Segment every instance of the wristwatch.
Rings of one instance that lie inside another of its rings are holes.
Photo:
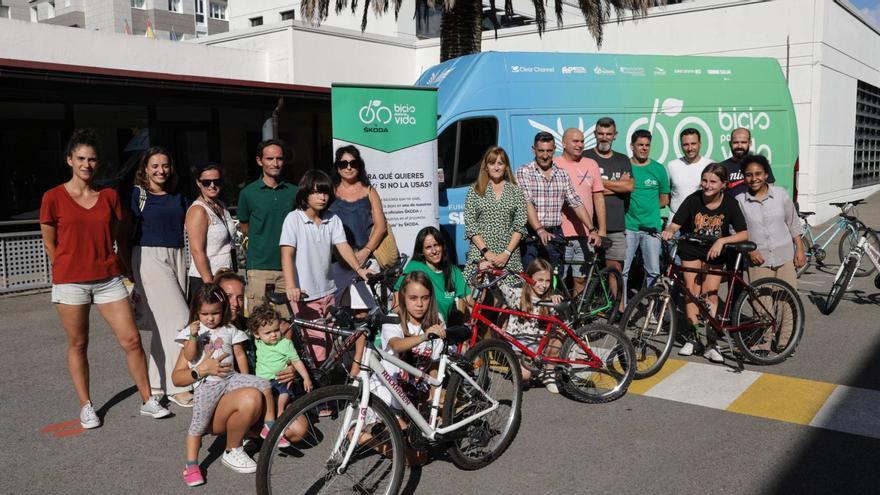
[[[589,230],[590,233],[596,233],[600,230],[596,227],[594,227]]]
[[[480,249],[480,253],[483,255],[490,251],[489,250],[488,246],[484,246],[484,247]]]
[[[196,368],[192,368],[191,370],[191,374],[192,378],[196,381],[200,381],[201,379],[201,377]]]

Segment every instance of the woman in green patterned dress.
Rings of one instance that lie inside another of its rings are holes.
[[[526,233],[527,207],[523,194],[516,184],[508,156],[503,147],[491,146],[484,154],[477,180],[467,194],[464,208],[465,234],[471,243],[464,274],[469,281],[477,267],[472,263],[476,260],[484,261],[496,267],[505,267],[516,272],[523,271],[519,251],[519,242]],[[506,283],[515,283],[514,279]]]

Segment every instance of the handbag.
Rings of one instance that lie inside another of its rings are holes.
[[[398,261],[399,255],[395,236],[391,227],[391,224],[386,221],[386,232],[380,244],[373,253],[373,256],[382,268],[387,268],[393,265]]]

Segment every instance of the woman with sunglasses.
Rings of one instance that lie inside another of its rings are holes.
[[[233,239],[235,228],[232,218],[221,199],[222,187],[222,173],[219,165],[211,163],[204,166],[197,172],[196,184],[200,194],[187,211],[185,225],[190,244],[189,285],[189,297],[196,293],[202,285],[212,283],[215,275],[220,269],[233,267]]]
[[[359,150],[354,146],[350,145],[338,148],[335,154],[336,160],[331,175],[334,187],[334,199],[328,210],[339,217],[344,225],[347,241],[354,251],[358,262],[361,266],[371,258],[372,254],[379,246],[386,233],[386,223],[381,200],[376,190],[371,187]],[[369,294],[362,294],[357,290],[347,291],[356,275],[346,263],[333,263],[332,272],[337,288],[337,303],[356,309],[368,309],[363,297],[369,298]],[[345,300],[346,292],[350,292],[350,301]]]
[[[179,177],[170,153],[162,147],[154,146],[143,152],[138,166],[126,216],[129,222],[133,219],[134,231],[132,238],[131,269],[138,291],[143,297],[144,321],[152,334],[149,361],[149,377],[153,395],[160,397],[167,393],[169,400],[182,407],[192,407],[192,394],[189,388],[173,385],[171,378],[179,348],[174,340],[180,327],[187,322],[189,312],[186,303],[187,274],[184,247],[184,220],[191,201],[178,188]]]

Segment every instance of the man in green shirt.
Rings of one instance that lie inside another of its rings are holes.
[[[662,228],[661,209],[669,203],[670,186],[667,171],[663,165],[649,158],[651,142],[651,135],[650,131],[640,129],[634,132],[631,138],[632,155],[631,160],[634,189],[630,196],[630,204],[625,216],[626,234],[626,258],[623,271],[623,281],[626,288],[629,272],[637,251],[640,247],[648,286],[652,285],[659,275],[661,242],[659,238],[650,235],[651,232],[659,232]],[[624,292],[623,306],[625,304],[626,290]]]
[[[295,208],[296,186],[281,179],[284,162],[285,146],[283,140],[271,139],[259,143],[257,149],[256,162],[262,171],[261,177],[244,188],[240,193],[237,212],[243,234],[248,237],[247,262],[247,285],[245,297],[248,311],[263,303],[267,284],[274,284],[276,292],[284,292],[285,287],[281,264],[279,241],[283,222],[289,212]]]

